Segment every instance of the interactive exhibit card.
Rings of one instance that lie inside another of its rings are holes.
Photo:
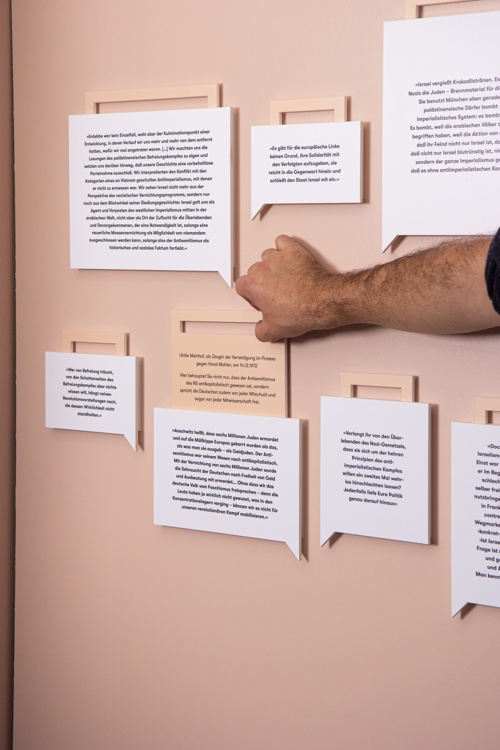
[[[49,428],[54,428],[124,435],[133,448],[137,449],[138,432],[141,428],[138,406],[139,361],[137,357],[124,356],[51,352],[46,352],[45,367],[45,425]]]
[[[456,615],[468,602],[500,607],[500,427],[493,425],[466,424],[454,423],[452,427],[452,616]]]
[[[228,285],[232,283],[232,255],[231,132],[232,114],[229,108],[201,109],[69,116],[70,195],[71,268],[207,271],[218,271]]]
[[[294,125],[253,126],[251,133],[251,217],[255,217],[266,204],[349,203],[359,203],[363,201],[362,186],[362,122],[343,122]]]
[[[426,544],[430,542],[429,499],[429,404],[351,398],[321,397],[321,545],[335,533],[346,533]]]
[[[271,343],[258,342],[254,334],[254,327],[261,315],[254,311],[200,311],[172,311],[172,404],[175,408],[282,417],[287,417],[287,349],[285,342]],[[199,330],[192,330],[197,325],[203,325]]]
[[[155,413],[155,441],[154,524],[285,542],[296,557],[300,560],[301,519],[300,420],[167,409],[156,408]]]
[[[466,235],[495,232],[499,225],[498,196],[500,188],[500,68],[498,54],[498,41],[500,33],[500,12],[481,13],[386,23],[384,39],[383,156],[383,250],[399,235]]]

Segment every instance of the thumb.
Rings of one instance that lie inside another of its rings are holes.
[[[263,319],[256,323],[255,330],[255,335],[258,340],[262,342],[270,342],[274,340],[272,338],[269,324]]]
[[[256,323],[255,328],[255,335],[258,340],[265,343],[268,339],[266,337],[266,325],[264,321],[265,320],[261,320]]]
[[[294,239],[287,235],[283,235],[276,236],[275,243],[276,249],[280,251],[285,250],[295,244],[299,244]]]

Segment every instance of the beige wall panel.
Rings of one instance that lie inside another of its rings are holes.
[[[228,1],[92,0],[85,2],[15,0],[14,23],[18,272],[18,384],[19,438],[15,732],[15,750],[120,750],[301,748],[369,750],[471,747],[480,731],[482,748],[496,749],[500,611],[475,606],[466,617],[450,620],[450,421],[473,421],[474,396],[498,396],[498,333],[451,337],[419,336],[366,327],[313,335],[291,344],[291,416],[305,419],[305,557],[299,564],[282,544],[152,526],[153,406],[170,406],[170,310],[179,308],[246,309],[217,274],[69,270],[67,115],[84,112],[86,91],[221,82],[223,104],[237,109],[237,263],[242,271],[283,231],[303,239],[333,268],[348,269],[380,261],[381,212],[382,22],[404,17],[404,0],[332,0],[237,3]],[[341,371],[409,374],[418,376],[418,399],[433,404],[433,545],[429,547],[343,535],[332,546],[319,547],[319,395],[339,395]],[[250,125],[268,124],[270,100],[349,95],[351,119],[366,121],[366,204],[358,205],[272,207],[260,221],[250,222]],[[135,455],[122,437],[44,429],[44,351],[59,349],[63,327],[129,331],[131,355],[145,357],[144,447]],[[418,245],[414,237],[399,245],[398,255]]]

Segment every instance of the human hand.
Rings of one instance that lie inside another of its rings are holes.
[[[259,340],[273,342],[284,338],[299,336],[309,331],[327,327],[325,319],[325,308],[322,302],[324,298],[323,290],[328,286],[332,277],[324,269],[299,242],[285,235],[281,235],[276,238],[276,249],[272,248],[265,250],[262,254],[262,260],[250,266],[246,275],[241,276],[236,282],[235,288],[238,294],[246,299],[253,307],[262,312],[263,318],[256,325],[255,334]]]

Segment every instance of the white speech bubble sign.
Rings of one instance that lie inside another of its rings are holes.
[[[137,357],[72,353],[46,352],[45,359],[45,426],[51,428],[96,432],[124,435],[132,447],[136,450],[140,420],[138,410],[138,382],[139,362]]]
[[[296,557],[300,559],[301,525],[300,420],[291,419],[190,411],[156,408],[155,413],[154,484],[154,524],[285,542]]]
[[[322,546],[334,533],[345,533],[426,544],[430,542],[429,485],[429,404],[351,398],[321,397],[321,542]]]
[[[498,39],[500,32],[500,12],[482,13],[385,23],[384,42],[383,150],[383,197],[382,250],[386,249],[398,235],[469,235],[495,232],[499,222],[497,197],[500,189],[500,78],[498,68]]]
[[[153,270],[218,271],[228,285],[232,285],[232,157],[231,152],[232,112],[230,108],[200,109],[69,116],[70,198],[70,251],[72,268]]]
[[[266,204],[349,203],[362,203],[362,122],[343,122],[274,126],[253,126],[251,133],[251,217],[255,217]]]
[[[466,604],[471,603],[500,607],[500,426],[452,423],[452,616],[456,615]]]

